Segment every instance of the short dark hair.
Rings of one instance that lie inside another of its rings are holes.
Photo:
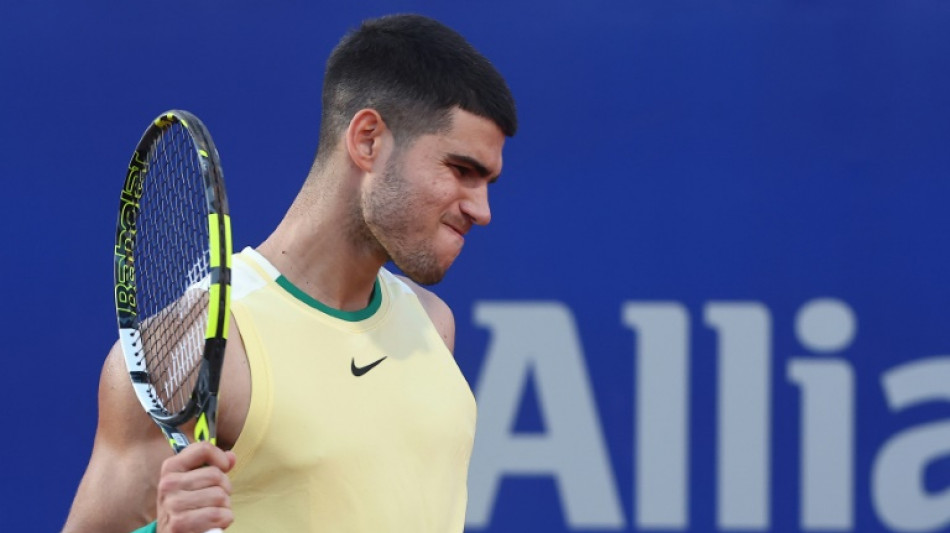
[[[380,113],[398,143],[421,135],[448,129],[451,108],[457,107],[493,121],[507,137],[513,136],[518,126],[514,100],[505,80],[492,64],[458,33],[438,21],[420,15],[402,14],[364,21],[360,27],[346,34],[332,52],[327,62],[323,86],[321,128],[318,158],[333,148],[355,113],[361,109],[371,108]]]

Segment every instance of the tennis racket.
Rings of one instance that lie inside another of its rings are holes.
[[[189,439],[178,427],[195,419],[194,439],[215,443],[218,387],[228,331],[231,251],[230,222],[220,161],[209,132],[196,116],[181,110],[171,110],[157,117],[144,133],[132,157],[121,194],[115,245],[115,299],[120,341],[134,390],[142,406],[160,428],[177,454],[189,444]]]

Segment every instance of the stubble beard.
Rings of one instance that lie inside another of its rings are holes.
[[[420,203],[410,190],[402,172],[397,166],[398,157],[394,157],[387,164],[378,186],[365,195],[357,207],[353,219],[360,221],[355,231],[358,240],[368,247],[370,251],[381,254],[391,261],[411,280],[422,285],[433,285],[442,280],[446,272],[440,265],[430,242],[410,236],[415,225],[416,208]]]

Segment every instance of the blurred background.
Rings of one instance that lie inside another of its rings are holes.
[[[149,120],[168,108],[190,109],[210,127],[223,161],[237,248],[260,243],[279,221],[309,169],[317,141],[323,62],[338,39],[363,19],[393,12],[417,12],[438,18],[467,36],[506,76],[518,102],[521,129],[506,145],[504,173],[492,190],[493,223],[470,234],[465,251],[437,292],[455,309],[458,332],[456,356],[479,401],[479,427],[469,484],[468,532],[666,531],[947,531],[950,526],[950,241],[950,98],[950,3],[944,0],[804,0],[370,1],[341,4],[314,1],[72,2],[5,2],[0,11],[1,180],[0,225],[4,308],[0,405],[7,405],[0,480],[0,531],[59,531],[89,456],[96,424],[98,370],[115,336],[111,270],[117,196],[130,153]]]

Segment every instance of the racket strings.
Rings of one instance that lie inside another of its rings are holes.
[[[169,414],[181,412],[188,405],[203,354],[209,301],[210,272],[208,228],[208,215],[201,164],[190,135],[181,124],[173,124],[165,130],[148,155],[138,222],[138,244],[135,254],[137,276],[140,282],[138,301],[143,356],[149,376],[164,410]]]

